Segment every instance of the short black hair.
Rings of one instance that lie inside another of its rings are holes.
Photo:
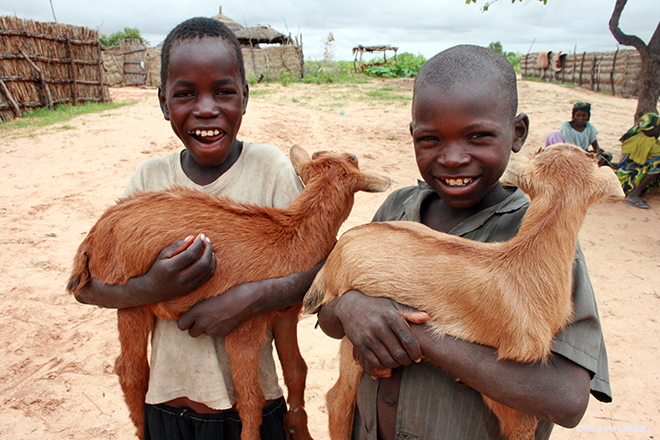
[[[469,81],[482,82],[487,81],[494,84],[508,104],[513,118],[515,117],[518,106],[517,83],[516,73],[513,67],[505,57],[491,49],[474,45],[458,45],[443,51],[428,60],[420,69],[415,80],[413,98],[423,87],[430,86],[440,87],[446,90],[459,83]]]
[[[237,63],[243,84],[247,83],[241,47],[234,33],[225,25],[219,21],[214,19],[202,17],[196,17],[187,20],[176,26],[167,36],[163,44],[161,55],[161,86],[164,87],[168,76],[170,52],[175,43],[187,40],[198,39],[205,37],[217,37],[222,38],[235,50]]]

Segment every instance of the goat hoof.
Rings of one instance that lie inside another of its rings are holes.
[[[308,419],[304,408],[300,407],[289,409],[285,415],[284,424],[288,440],[313,440],[308,430],[307,425]]]

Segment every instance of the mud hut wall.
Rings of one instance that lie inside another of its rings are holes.
[[[521,74],[523,78],[528,77],[563,83],[570,83],[599,92],[626,97],[636,97],[638,93],[638,81],[641,69],[641,61],[637,50],[619,50],[614,52],[573,53],[564,55],[559,63],[555,64],[553,58],[559,55],[555,52],[551,53],[550,67],[542,68],[537,65],[539,53],[531,53],[522,57],[521,62]],[[560,70],[555,69],[552,65],[560,65]]]
[[[5,86],[0,94],[0,120],[9,120],[17,117],[14,102],[21,114],[26,110],[66,103],[75,104],[88,101],[109,101],[107,86],[103,82],[102,56],[97,31],[81,27],[19,19],[14,16],[0,17],[0,78]]]
[[[279,79],[282,74],[287,71],[291,78],[301,78],[303,73],[303,56],[301,47],[294,45],[280,45],[260,48],[246,47],[242,48],[245,70],[248,78],[253,77],[259,78],[263,75],[274,80]]]

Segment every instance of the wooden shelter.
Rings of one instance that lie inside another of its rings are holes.
[[[398,47],[393,47],[389,45],[373,46],[365,46],[359,45],[351,49],[355,57],[354,62],[354,69],[357,71],[362,71],[363,67],[363,62],[362,60],[364,52],[372,53],[379,52],[383,52],[383,61],[381,64],[387,64],[387,51],[394,51],[394,62],[398,61],[397,60],[397,55]]]
[[[261,26],[243,27],[237,22],[222,14],[222,7],[220,7],[219,13],[211,18],[221,21],[234,32],[241,45],[245,69],[247,76],[259,80],[266,78],[277,80],[283,75],[288,75],[292,77],[303,77],[304,59],[302,48],[302,43],[273,29],[269,26]]]
[[[26,110],[44,107],[51,108],[60,103],[70,103],[75,104],[91,101],[110,101],[107,86],[104,82],[103,60],[98,39],[98,31],[81,27],[52,23],[45,23],[5,16],[0,18],[0,120],[9,120],[15,117],[21,117]]]

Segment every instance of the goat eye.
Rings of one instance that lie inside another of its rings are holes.
[[[354,161],[356,160],[355,156],[351,154],[350,156],[349,154],[349,160]]]
[[[317,152],[313,153],[312,157],[315,158],[317,158],[319,155],[319,151],[315,151]]]

